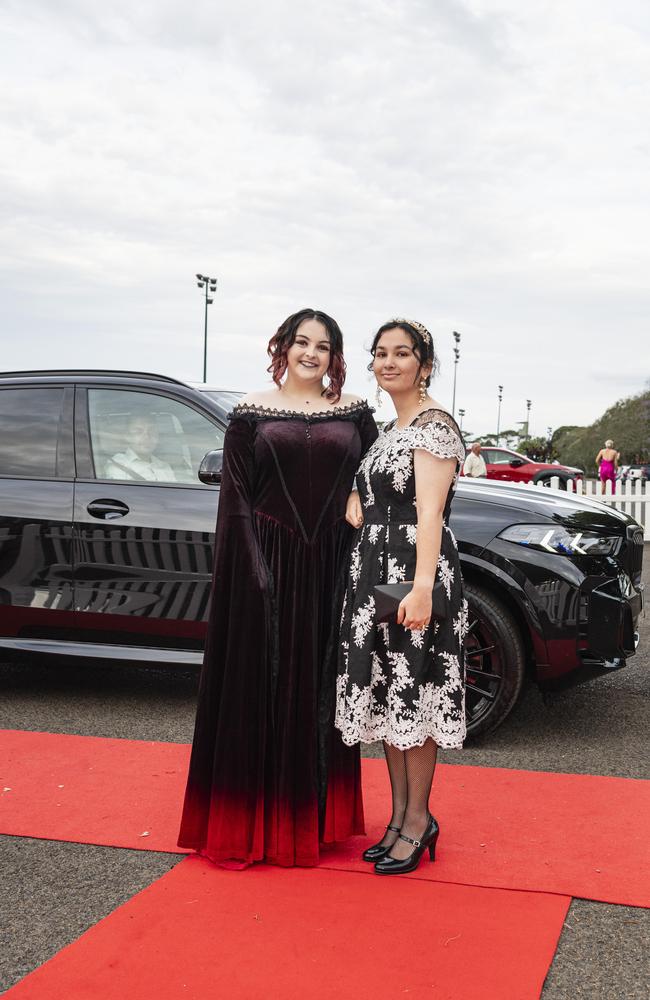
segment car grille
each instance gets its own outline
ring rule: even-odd
[[[621,561],[626,572],[636,587],[641,583],[642,567],[644,548],[644,544],[643,529],[636,526],[629,526],[627,530],[627,537],[625,545],[621,555]]]

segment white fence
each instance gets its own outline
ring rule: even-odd
[[[644,539],[650,542],[650,483],[637,479],[616,483],[614,491],[610,481],[606,481],[606,492],[601,495],[601,483],[591,480],[567,481],[566,486],[567,491],[586,496],[607,503],[632,516],[644,529]],[[550,481],[550,487],[556,489],[560,487],[560,477],[553,477]],[[549,488],[539,483],[534,485],[540,488]]]

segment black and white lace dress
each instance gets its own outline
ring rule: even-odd
[[[464,596],[456,541],[447,523],[458,474],[466,453],[458,425],[447,412],[433,408],[423,412],[405,429],[389,424],[368,451],[356,476],[365,520],[355,539],[342,617],[337,686],[336,724],[346,745],[383,740],[400,749],[421,745],[430,737],[442,748],[461,748],[465,734],[464,685],[464,644],[467,628],[467,606]],[[375,624],[374,585],[414,580],[417,527],[413,450],[422,449],[438,457],[457,459],[457,470],[446,501],[437,577],[443,582],[448,604],[447,618],[433,621],[425,630],[408,630],[396,623]]]

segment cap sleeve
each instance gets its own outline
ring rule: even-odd
[[[438,410],[431,410],[420,414],[412,424],[413,442],[412,449],[422,449],[439,458],[445,459],[454,458],[461,466],[465,458],[465,446],[456,421],[444,411]]]

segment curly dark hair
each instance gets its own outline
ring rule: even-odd
[[[346,374],[346,366],[343,355],[343,338],[341,330],[335,320],[326,313],[309,308],[305,308],[289,316],[280,326],[269,342],[267,352],[272,360],[267,370],[272,376],[274,382],[279,388],[287,367],[287,353],[295,341],[298,329],[305,320],[312,319],[318,320],[326,329],[330,345],[330,360],[327,373],[330,383],[321,394],[331,401],[339,402]]]
[[[416,376],[416,383],[420,377],[420,373],[424,367],[431,367],[430,373],[426,376],[425,382],[428,389],[432,379],[438,374],[440,366],[438,357],[435,351],[431,335],[426,336],[422,331],[427,328],[419,328],[405,320],[390,320],[379,328],[374,336],[370,350],[373,359],[368,366],[368,370],[372,372],[374,359],[379,341],[383,334],[394,329],[402,329],[412,340],[414,353],[419,362],[418,372]]]

